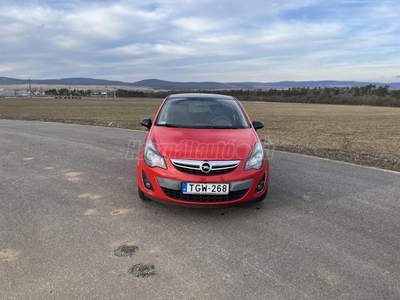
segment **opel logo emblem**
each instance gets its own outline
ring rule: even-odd
[[[211,165],[207,162],[205,162],[201,164],[200,168],[203,173],[208,173],[210,172],[212,168]]]

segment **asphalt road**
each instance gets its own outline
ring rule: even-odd
[[[137,196],[134,157],[145,133],[119,129],[50,123],[0,120],[0,299],[296,299],[396,299],[400,299],[400,174],[280,152],[273,153],[269,194],[265,202],[227,209],[194,209],[163,205],[155,202],[141,202]],[[116,251],[121,245],[136,246]],[[114,254],[132,254],[120,258]]]

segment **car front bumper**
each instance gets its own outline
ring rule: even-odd
[[[243,171],[243,166],[239,165],[238,169],[231,173],[222,175],[208,176],[201,176],[182,173],[169,164],[167,170],[159,168],[150,168],[142,160],[138,164],[138,181],[140,190],[145,194],[147,198],[158,201],[164,201],[169,203],[187,206],[216,207],[234,205],[257,200],[265,194],[268,188],[269,170],[268,160],[266,159],[263,167],[259,170],[251,170]],[[229,183],[229,194],[225,195],[191,194],[186,194],[182,193],[182,182],[209,183]],[[146,181],[151,184],[151,188],[145,186]],[[258,188],[261,182],[263,188]]]

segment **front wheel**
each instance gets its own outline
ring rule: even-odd
[[[138,184],[138,194],[140,199],[144,201],[148,201],[149,200],[140,188]]]
[[[260,202],[264,200],[265,200],[265,199],[267,195],[268,189],[258,198],[258,199],[253,202]]]

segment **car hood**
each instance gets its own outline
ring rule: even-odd
[[[249,157],[258,138],[256,134],[252,128],[242,129],[204,129],[182,128],[174,128],[158,126],[154,126],[150,132],[148,138],[154,142],[161,155],[167,158],[202,160],[233,160],[244,159]]]

